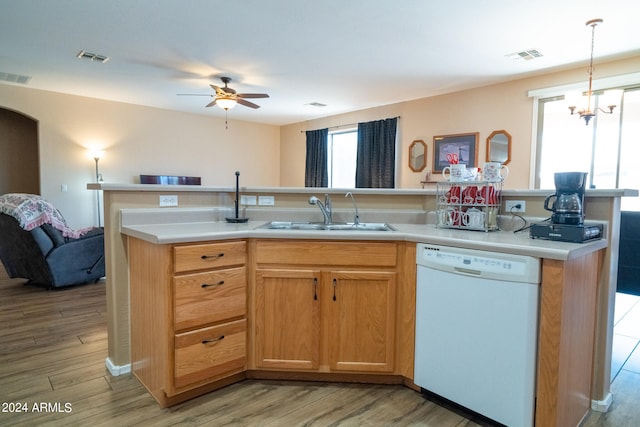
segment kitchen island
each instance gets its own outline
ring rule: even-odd
[[[284,219],[283,213],[300,213],[308,219],[315,210],[298,209],[313,190],[291,191],[282,197],[285,201],[284,206],[264,212],[248,211],[255,220],[245,224],[228,224],[220,221],[228,204],[228,200],[219,195],[219,206],[211,207],[211,190],[180,192],[181,205],[193,206],[195,221],[185,221],[182,209],[164,209],[164,219],[153,219],[148,215],[159,209],[147,209],[157,205],[158,192],[168,192],[167,188],[114,187],[110,190],[105,186],[105,200],[111,223],[117,227],[107,248],[112,248],[112,260],[120,256],[127,265],[126,247],[129,241],[134,239],[149,245],[162,246],[180,245],[184,242],[210,242],[233,239],[251,242],[265,239],[321,241],[331,240],[391,242],[397,246],[401,268],[396,267],[398,288],[403,290],[396,295],[396,317],[400,313],[405,316],[395,328],[406,333],[396,336],[396,350],[393,373],[410,380],[412,355],[407,343],[412,340],[412,316],[407,315],[407,302],[411,303],[410,284],[415,289],[415,242],[428,242],[496,251],[529,254],[544,259],[543,288],[556,293],[545,296],[543,289],[542,301],[552,301],[548,306],[548,317],[554,320],[548,324],[549,338],[540,341],[540,353],[547,346],[556,359],[539,366],[539,376],[546,372],[548,380],[541,381],[539,386],[544,388],[543,399],[538,395],[538,405],[548,405],[550,410],[540,411],[557,421],[546,425],[565,425],[556,418],[569,413],[556,399],[574,385],[564,373],[576,352],[563,349],[568,331],[558,327],[565,315],[576,320],[580,317],[567,311],[576,297],[585,298],[579,293],[585,286],[572,288],[564,285],[567,281],[582,280],[600,283],[603,277],[609,275],[607,262],[611,239],[581,245],[555,242],[533,241],[525,235],[503,232],[488,233],[438,229],[431,224],[425,224],[430,201],[434,196],[427,191],[398,191],[393,194],[375,194],[366,190],[356,194],[361,205],[361,217],[368,221],[376,215],[389,215],[389,199],[393,200],[392,223],[397,231],[392,233],[382,232],[353,233],[337,232],[325,233],[255,229],[270,219]],[[618,200],[625,192],[601,193],[590,206],[603,205],[601,218],[608,219],[611,201]],[[590,384],[587,388],[583,381],[592,377],[589,371],[583,378],[582,393],[567,393],[566,396],[579,396],[581,409],[589,408]],[[122,210],[136,207],[137,218],[127,223]],[[597,310],[581,309],[581,313],[596,318]],[[115,275],[122,275],[122,268],[115,268],[111,280],[117,280]],[[592,300],[585,300],[587,307],[599,297],[590,292]],[[570,346],[583,345],[574,339]],[[290,203],[295,209],[286,204],[287,199],[296,200]],[[542,193],[534,193],[533,197],[541,197]],[[541,334],[545,323],[541,322]],[[352,214],[345,208],[346,215]]]
[[[579,245],[567,243],[553,245],[510,232],[481,233],[437,228],[432,225],[392,224],[397,231],[381,232],[269,230],[262,228],[263,222],[240,224],[213,221],[127,226],[129,210],[122,210],[122,233],[128,236],[131,279],[132,339],[132,360],[135,373],[162,406],[167,406],[248,376],[252,378],[295,378],[374,382],[403,382],[412,385],[415,323],[415,242],[435,243],[444,245],[534,256],[543,259],[539,331],[537,425],[577,425],[590,409],[591,373],[597,278],[607,240],[599,240]],[[242,268],[248,290],[237,297],[247,301],[246,308],[221,320],[201,320],[195,329],[177,327],[181,311],[205,313],[205,308],[182,308],[179,281],[222,267]],[[358,303],[333,310],[332,303],[315,305],[314,300],[326,301],[332,287],[344,288],[345,279],[356,280],[352,300],[367,301],[360,309],[385,319],[380,327],[366,323],[366,316],[358,316]],[[342,339],[340,333],[344,325],[335,323],[343,313],[353,313],[354,319],[339,319],[361,327]],[[348,340],[363,335],[366,329],[376,337],[358,342],[359,354],[348,348]],[[318,298],[299,297],[299,289],[316,281]],[[193,253],[193,266],[181,268],[182,252]],[[210,307],[225,305],[227,311],[231,296],[227,294],[225,302],[211,300]],[[306,325],[300,329],[287,334],[287,324]],[[184,350],[179,343],[189,340],[189,335],[197,336]],[[288,307],[299,307],[302,313],[288,313]],[[202,278],[206,283],[218,281],[218,276]],[[201,342],[218,340],[215,348]],[[150,328],[156,328],[159,333],[149,338]],[[339,293],[338,301],[350,299]],[[202,347],[202,355],[193,347]],[[182,271],[193,274],[184,278]],[[231,250],[228,245],[242,248]],[[220,361],[217,352],[225,356]]]

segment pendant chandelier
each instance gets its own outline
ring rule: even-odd
[[[591,53],[588,71],[589,75],[588,88],[586,95],[579,93],[567,94],[564,99],[568,101],[571,115],[576,114],[585,120],[585,125],[588,125],[590,120],[594,117],[598,111],[607,114],[612,114],[617,102],[620,98],[621,90],[610,90],[605,92],[601,98],[602,103],[606,105],[606,109],[592,107],[592,101],[593,92],[592,87],[593,65],[594,50],[595,30],[596,26],[602,23],[603,19],[593,19],[586,22],[586,26],[590,26],[592,31],[591,44]],[[580,108],[577,106],[582,103]]]

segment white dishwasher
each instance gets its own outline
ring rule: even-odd
[[[530,257],[426,244],[417,244],[416,330],[414,383],[424,389],[493,420],[511,427],[530,426],[534,423],[540,271],[540,259]]]

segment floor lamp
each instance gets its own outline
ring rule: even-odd
[[[99,171],[98,165],[99,161],[104,155],[104,151],[91,151],[90,156],[95,160],[95,169],[96,183],[102,182],[102,175]],[[100,195],[100,191],[97,189],[96,194],[97,211],[98,223],[98,227],[102,226],[101,225],[101,218]]]

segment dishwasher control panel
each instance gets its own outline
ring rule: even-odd
[[[417,257],[417,264],[431,267],[436,269],[474,276],[494,279],[533,283],[539,283],[540,271],[540,261],[536,258],[525,256],[475,250],[426,244],[418,244]]]

